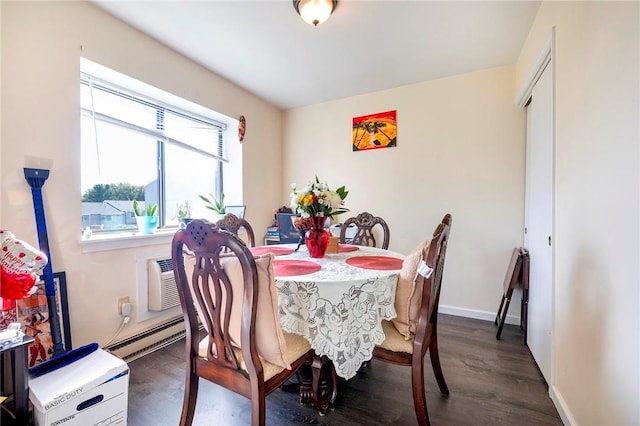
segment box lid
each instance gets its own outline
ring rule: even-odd
[[[109,380],[128,370],[126,362],[102,349],[98,350],[66,366],[39,377],[29,379],[30,400],[39,410],[45,412],[56,407]]]

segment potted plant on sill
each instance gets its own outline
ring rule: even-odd
[[[141,208],[137,200],[133,200],[133,211],[136,216],[136,220],[138,227],[140,233],[146,235],[150,234],[154,234],[157,229],[158,225],[158,218],[157,214],[158,204],[148,204],[145,209]]]
[[[202,195],[198,195],[201,200],[205,203],[205,208],[209,209],[216,213],[216,218],[215,216],[214,222],[223,218],[226,213],[224,202],[224,193],[222,193],[218,201],[213,194],[209,194],[209,197],[204,196]]]
[[[182,204],[178,203],[177,205],[176,212],[174,218],[179,220],[179,225],[180,229],[185,229],[187,225],[192,219],[192,208],[189,202],[186,201]]]

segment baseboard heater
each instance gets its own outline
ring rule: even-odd
[[[173,319],[106,347],[104,349],[109,351],[115,355],[126,361],[131,361],[138,358],[169,345],[183,338],[186,334],[184,321],[183,317],[177,317]]]

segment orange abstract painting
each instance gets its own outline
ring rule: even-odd
[[[353,118],[352,137],[352,141],[353,151],[357,151],[391,147],[395,147],[397,143],[396,139],[397,133],[396,110],[367,115]]]

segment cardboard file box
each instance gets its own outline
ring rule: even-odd
[[[127,413],[129,370],[126,362],[99,348],[98,350],[66,366],[29,381],[30,399],[34,408],[35,426],[82,426],[99,424],[123,426],[127,424]]]
[[[328,244],[327,246],[326,253],[339,253],[339,239],[337,236],[331,235],[329,238]]]

